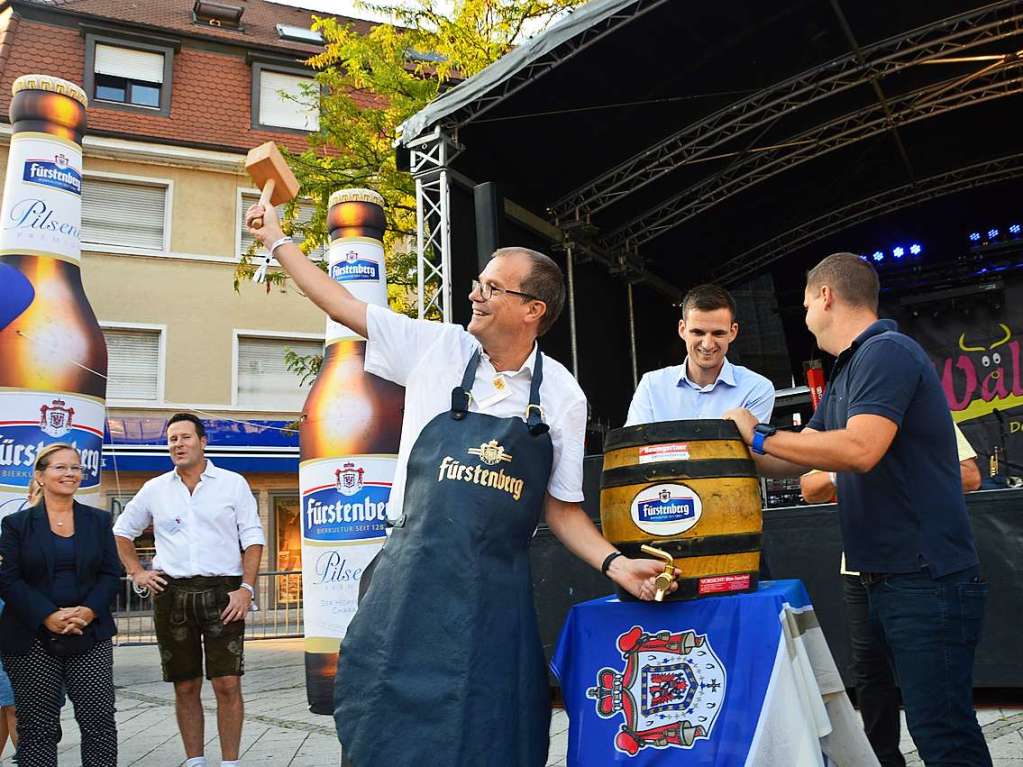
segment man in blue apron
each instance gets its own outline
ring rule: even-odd
[[[467,331],[456,325],[414,320],[362,302],[312,264],[296,247],[286,242],[273,253],[299,287],[334,319],[367,338],[365,370],[407,387],[402,435],[389,504],[394,530],[376,564],[372,582],[343,642],[336,681],[335,720],[345,754],[353,766],[542,767],[547,759],[550,710],[545,663],[534,610],[528,555],[529,541],[542,513],[553,533],[575,554],[640,599],[652,599],[660,562],[625,558],[602,537],[580,506],[586,400],[576,381],[563,366],[540,352],[536,339],[553,325],[565,300],[560,268],[545,255],[521,247],[498,250],[468,295],[474,309]],[[263,228],[249,230],[266,245],[282,238],[274,210],[255,205],[247,211],[246,222],[263,215]]]

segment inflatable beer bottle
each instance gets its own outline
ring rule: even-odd
[[[356,609],[361,576],[386,539],[386,510],[400,437],[404,388],[363,371],[366,341],[346,327],[327,318],[323,365],[306,401],[300,426],[300,483],[302,530],[303,592],[307,694],[312,712],[331,715],[339,644]],[[327,223],[330,236],[329,274],[364,302],[387,307],[387,293],[383,243],[385,220],[382,196],[367,189],[347,189],[331,194]]]
[[[13,126],[0,214],[0,517],[18,510],[24,503],[36,454],[44,445],[59,441],[73,444],[81,453],[83,476],[78,500],[98,506],[105,407],[107,353],[104,337],[84,292],[80,272],[80,242],[82,174],[82,140],[86,125],[86,94],[76,85],[54,77],[28,74],[15,80],[9,118]]]

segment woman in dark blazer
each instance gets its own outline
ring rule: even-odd
[[[3,518],[0,536],[0,595],[7,603],[0,619],[0,650],[13,687],[19,716],[19,767],[56,767],[60,706],[66,689],[81,731],[81,763],[90,767],[117,767],[117,747],[112,670],[112,636],[117,632],[110,608],[120,584],[121,572],[109,513],[74,501],[83,473],[79,452],[70,445],[59,443],[42,448],[36,458],[30,507]]]

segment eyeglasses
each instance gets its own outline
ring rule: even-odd
[[[46,467],[47,469],[52,470],[56,473],[61,474],[71,473],[72,474],[83,474],[83,466],[78,465],[54,464]]]
[[[486,301],[490,300],[494,293],[504,293],[518,296],[532,300],[543,301],[537,296],[527,293],[498,287],[488,283],[473,279],[471,292],[478,292],[482,299]]]

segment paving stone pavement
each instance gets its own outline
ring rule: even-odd
[[[260,764],[272,767],[333,767],[339,763],[339,748],[331,718],[308,713],[305,700],[304,669],[301,639],[247,642],[246,674],[242,682],[246,706],[241,763],[247,767]],[[174,716],[172,687],[161,680],[158,656],[155,645],[115,647],[115,678],[121,767],[179,767],[185,760]],[[1023,709],[984,708],[978,712],[996,767],[1023,767]],[[69,704],[62,713],[63,740],[60,745],[59,767],[82,767],[79,755],[79,731]],[[552,718],[549,767],[566,767],[569,722],[565,712],[556,709]],[[219,767],[220,755],[216,731],[215,702],[210,684],[204,684],[203,699],[206,710],[206,751],[211,767]],[[910,767],[921,767],[904,726],[902,747]]]

